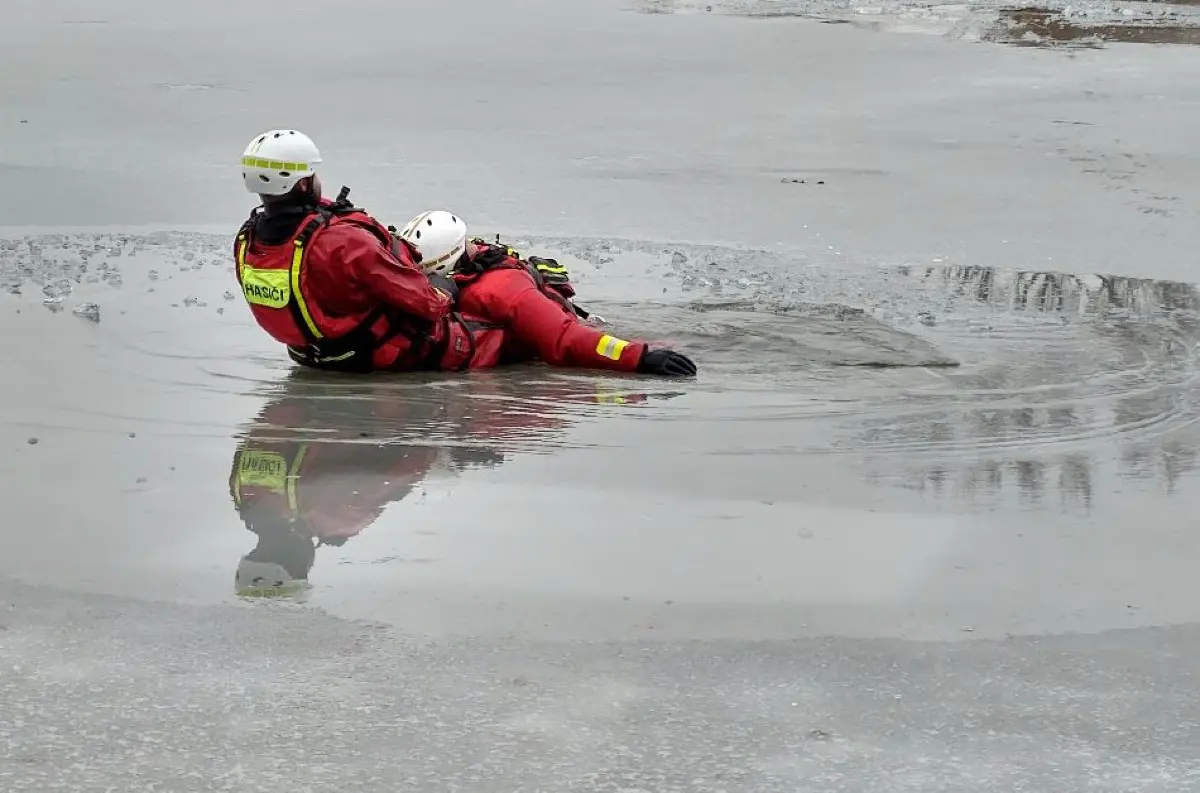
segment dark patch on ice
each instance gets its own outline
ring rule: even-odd
[[[97,324],[100,322],[100,309],[97,303],[86,302],[78,305],[73,308],[73,313],[77,316]]]
[[[910,0],[884,0],[865,6],[845,0],[720,0],[710,4],[697,0],[643,0],[633,8],[643,13],[697,13],[714,10],[722,15],[763,19],[805,19],[826,24],[852,24],[875,29],[888,29],[890,22],[901,22],[905,28],[924,28],[957,37],[976,34],[984,41],[1030,47],[1102,48],[1106,43],[1200,44],[1200,20],[1190,8],[1200,4],[1200,0],[1161,2],[1157,0],[1133,0],[1120,4],[1085,1],[1081,3],[1053,0],[1017,7],[996,0],[967,4],[914,2]]]
[[[1073,16],[1064,11],[1039,7],[1001,9],[998,24],[982,36],[984,40],[1024,47],[1054,47],[1099,48],[1108,43],[1164,44],[1200,45],[1200,29],[1193,20],[1178,19],[1170,15],[1154,20],[1098,22],[1087,16]]]

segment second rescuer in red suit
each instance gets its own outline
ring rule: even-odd
[[[571,302],[574,292],[565,268],[552,259],[531,256],[527,260],[506,246],[486,244],[482,239],[467,240],[466,223],[455,214],[436,209],[414,217],[397,236],[419,251],[421,265],[428,274],[449,276],[458,287],[461,315],[477,322],[472,337],[476,347],[472,365],[482,367],[523,360],[539,359],[552,365],[596,368],[687,377],[696,374],[695,364],[685,356],[669,349],[652,349],[644,342],[621,339],[582,321],[588,315]]]
[[[552,366],[598,368],[632,372],[638,371],[649,346],[644,342],[619,339],[581,321],[567,298],[575,293],[569,284],[550,286],[514,251],[475,240],[468,244],[462,267],[451,277],[459,287],[459,304],[464,317],[483,318],[475,335],[476,351],[472,366],[484,367],[538,359]],[[486,268],[472,273],[472,262],[488,261]]]
[[[650,351],[645,343],[618,339],[582,323],[529,276],[525,268],[488,249],[475,258],[490,264],[475,273],[466,305],[458,304],[460,283],[428,267],[422,272],[420,251],[348,201],[345,187],[336,201],[324,200],[316,166],[322,159],[312,140],[295,130],[273,130],[253,138],[242,156],[242,173],[247,189],[261,197],[262,204],[240,228],[233,248],[238,280],[256,323],[285,346],[294,361],[315,368],[358,372],[478,369],[534,357],[553,365],[672,375],[695,374],[691,360],[667,350]]]

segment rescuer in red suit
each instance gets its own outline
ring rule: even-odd
[[[556,435],[569,424],[569,409],[584,397],[589,402],[642,403],[646,395],[581,393],[579,383],[522,382],[481,371],[453,389],[398,386],[397,380],[338,378],[298,367],[285,379],[280,394],[269,401],[251,423],[234,453],[229,480],[230,495],[240,519],[257,538],[257,546],[240,561],[234,581],[238,593],[251,596],[293,595],[304,589],[319,546],[341,546],[376,521],[388,505],[404,498],[429,477],[457,475],[467,469],[499,465],[507,459],[503,446],[518,438]],[[512,410],[513,400],[530,400],[538,409]]]
[[[294,361],[312,367],[347,371],[453,369],[464,367],[470,358],[470,331],[453,309],[457,288],[449,278],[422,273],[415,249],[390,233],[384,226],[348,202],[346,188],[336,201],[324,200],[315,168],[322,158],[310,138],[293,130],[272,130],[253,139],[243,155],[242,170],[247,190],[260,196],[262,203],[239,230],[234,247],[238,281],[256,322],[287,349]]]
[[[475,350],[471,366],[480,368],[536,359],[554,366],[583,367],[674,376],[693,376],[697,368],[688,357],[668,349],[651,349],[645,342],[620,339],[583,321],[588,315],[571,301],[575,294],[565,268],[552,259],[533,257],[524,260],[513,249],[475,239],[468,242],[466,224],[457,216],[444,210],[424,212],[410,221],[398,236],[421,252],[421,265],[431,277],[448,276],[458,285],[461,315],[476,323],[473,334]]]

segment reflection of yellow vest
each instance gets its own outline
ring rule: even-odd
[[[300,444],[291,461],[278,452],[248,447],[239,450],[236,455],[233,495],[236,505],[240,508],[243,502],[243,488],[264,490],[286,497],[291,521],[296,519],[298,510],[297,495],[299,472],[307,451],[307,444]]]

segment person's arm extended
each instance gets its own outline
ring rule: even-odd
[[[448,315],[453,307],[453,298],[446,292],[435,288],[423,272],[414,264],[401,261],[372,234],[364,229],[347,224],[330,227],[322,236],[321,243],[336,246],[331,255],[342,262],[344,271],[360,288],[396,309],[430,321],[437,321]]]
[[[553,366],[596,368],[632,372],[637,370],[645,347],[645,343],[624,340],[582,323],[561,304],[540,291],[527,271],[515,269],[502,269],[486,273],[474,288],[485,292],[487,316],[502,321],[511,331],[515,339],[533,350],[542,361]]]

